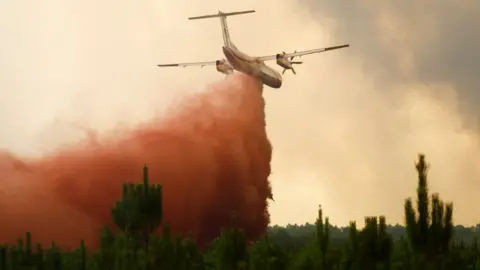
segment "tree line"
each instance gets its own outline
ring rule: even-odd
[[[192,239],[187,236],[172,235],[168,226],[162,223],[162,186],[149,183],[147,166],[143,169],[143,183],[124,183],[122,197],[111,210],[112,219],[119,232],[104,228],[100,233],[100,247],[92,252],[81,242],[76,250],[63,250],[53,242],[50,246],[33,245],[29,232],[14,245],[0,245],[0,270],[58,270],[62,269],[75,270],[221,270],[397,270],[480,270],[480,251],[477,241],[480,225],[469,228],[453,225],[453,204],[442,200],[438,194],[429,194],[427,178],[428,166],[424,155],[420,155],[416,165],[418,184],[415,201],[408,197],[404,203],[405,225],[388,225],[384,216],[365,218],[365,226],[361,229],[352,221],[347,228],[332,226],[320,206],[315,224],[276,226],[270,227],[264,238],[252,243],[247,240],[243,230],[236,223],[235,215],[232,213],[231,224],[205,249],[200,250]]]

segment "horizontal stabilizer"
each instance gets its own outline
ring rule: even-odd
[[[156,66],[160,67],[177,67],[181,65],[178,64],[160,64]]]
[[[192,17],[187,18],[190,20],[203,19],[211,18],[226,17],[236,15],[246,14],[255,12],[255,10],[249,10],[245,11],[231,12],[225,13],[220,11],[219,10],[217,14],[207,15]]]
[[[349,47],[349,44],[347,44],[343,45],[330,47],[325,48],[325,51],[334,50],[344,48]]]
[[[216,65],[218,60],[216,61],[200,62],[182,63],[161,64],[156,65],[159,67],[182,67],[184,68],[188,66],[198,66],[202,67],[212,65]]]

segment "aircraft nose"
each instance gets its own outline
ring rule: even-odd
[[[282,85],[282,78],[280,74],[278,78],[276,78],[275,83],[275,88],[280,88]]]
[[[277,88],[280,88],[282,85],[282,80],[278,80],[277,83]]]

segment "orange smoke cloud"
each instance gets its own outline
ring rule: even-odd
[[[161,120],[155,120],[147,124],[104,141],[93,136],[88,144],[69,147],[35,160],[15,157],[7,153],[0,154],[0,218],[0,242],[12,242],[29,230],[37,242],[48,244],[53,240],[63,246],[77,246],[82,238],[89,245],[96,245],[99,228],[105,224],[111,225],[110,209],[121,196],[121,183],[141,180],[142,167],[147,163],[151,182],[162,184],[164,193],[164,222],[170,225],[173,232],[192,235],[199,243],[205,243],[218,235],[221,227],[229,225],[232,212],[236,213],[238,224],[244,228],[249,239],[258,238],[264,233],[269,222],[267,199],[272,197],[268,177],[270,173],[271,149],[265,130],[264,102],[259,84],[251,78],[241,75],[235,75],[222,82],[212,85],[204,92],[185,99],[177,108]]]

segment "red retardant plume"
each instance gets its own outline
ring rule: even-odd
[[[115,202],[121,198],[122,182],[141,182],[143,165],[148,164],[150,182],[163,185],[164,224],[169,224],[173,233],[189,234],[202,245],[219,235],[221,228],[229,225],[231,216],[235,211],[238,226],[244,228],[249,240],[256,240],[264,234],[269,222],[267,199],[272,197],[269,179],[272,148],[266,135],[264,105],[261,86],[253,79],[244,75],[236,74],[221,82],[211,85],[204,91],[184,99],[181,104],[160,120],[157,119],[109,139],[90,138],[90,142],[60,149],[54,153],[34,160],[15,156],[7,152],[0,153],[0,242],[13,242],[28,231],[32,233],[32,240],[48,246],[53,239],[59,246],[78,247],[82,238],[88,246],[97,246],[99,229],[106,224],[113,226],[110,211]]]

